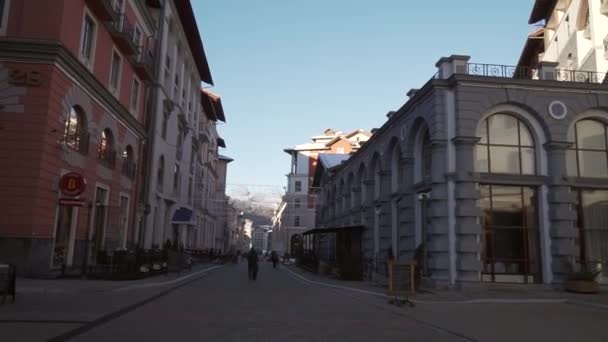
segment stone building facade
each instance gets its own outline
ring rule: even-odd
[[[516,67],[470,63],[467,55],[439,59],[437,74],[421,88],[409,91],[409,100],[395,112],[364,146],[323,181],[317,195],[317,227],[365,225],[363,247],[365,258],[384,260],[390,252],[399,260],[412,259],[419,248],[423,273],[433,284],[451,286],[482,282],[559,283],[566,273],[578,265],[598,268],[603,263],[602,281],[606,281],[608,253],[608,125],[608,90],[600,84],[556,81],[555,63],[541,63],[536,71],[539,79],[513,78]]]

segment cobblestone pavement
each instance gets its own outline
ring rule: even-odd
[[[389,306],[385,299],[377,296],[315,285],[301,279],[284,269],[275,269],[263,262],[257,282],[248,282],[245,265],[228,265],[177,283],[155,287],[144,287],[99,293],[47,294],[44,303],[32,303],[38,299],[34,296],[25,299],[25,304],[0,306],[0,341],[43,341],[56,336],[55,341],[70,339],[76,341],[312,341],[589,341],[608,342],[608,310],[560,303],[511,304],[419,303],[414,308]]]

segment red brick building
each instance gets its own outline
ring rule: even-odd
[[[65,265],[69,267],[95,263],[98,251],[123,249],[137,242],[136,223],[139,179],[142,151],[146,133],[145,129],[147,82],[153,78],[153,57],[156,23],[154,16],[161,3],[157,0],[0,0],[0,208],[0,261],[17,263],[19,273],[31,275],[51,274]],[[66,172],[76,172],[83,175],[87,184],[85,192],[79,197],[85,200],[82,207],[59,206],[58,180]]]

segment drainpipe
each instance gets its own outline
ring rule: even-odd
[[[147,225],[150,189],[150,181],[152,174],[152,169],[154,153],[153,149],[155,141],[155,128],[157,120],[157,105],[156,100],[158,96],[158,89],[161,85],[160,81],[161,69],[161,56],[163,40],[163,31],[165,24],[165,14],[167,1],[163,1],[161,6],[157,33],[158,37],[155,48],[155,56],[154,67],[155,73],[147,103],[147,115],[150,119],[150,123],[147,128],[148,141],[145,175],[143,181],[143,194],[142,198],[145,210],[143,215],[142,228],[139,232],[138,244],[143,247],[145,241],[145,232]]]

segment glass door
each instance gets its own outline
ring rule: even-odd
[[[536,189],[529,187],[493,185],[480,185],[481,191],[480,206],[483,211],[482,222],[483,233],[482,238],[481,258],[483,263],[482,272],[482,280],[494,282],[532,283],[541,281],[539,239],[538,234]]]
[[[578,216],[577,226],[579,234],[578,243],[580,253],[578,261],[585,269],[601,271],[599,280],[603,283],[608,283],[608,190],[578,190],[578,194],[577,198]]]

